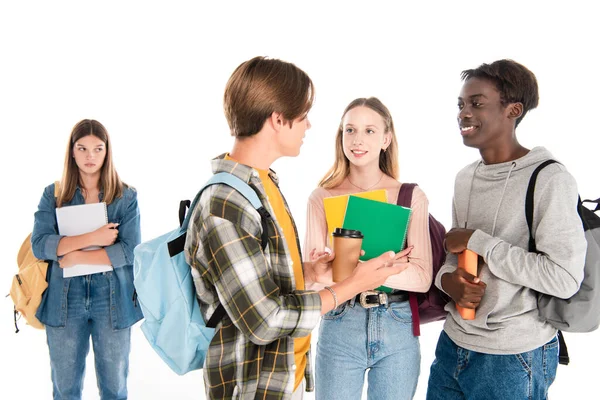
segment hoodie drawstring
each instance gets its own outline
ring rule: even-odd
[[[471,181],[470,185],[469,194],[467,200],[467,206],[466,210],[464,227],[466,230],[468,221],[470,206],[471,195],[474,181],[475,180],[476,172],[479,167],[482,163],[482,161],[480,160],[474,170]]]
[[[495,232],[496,225],[499,212],[508,184],[511,174],[513,170],[516,166],[516,162],[513,161],[507,175],[501,196],[499,201],[497,207],[494,217],[492,229],[491,236],[494,236]],[[473,185],[475,178],[476,172],[480,165],[481,165],[482,161],[479,161],[474,171],[472,176],[467,205],[464,228],[467,228],[467,224],[469,212],[471,196]]]
[[[496,212],[494,217],[492,229],[491,236],[495,236],[495,229],[500,208],[502,202],[505,194],[506,189],[508,185],[509,179],[511,175],[512,170],[516,167],[516,162],[513,161],[507,175],[503,189],[502,194],[499,201]]]

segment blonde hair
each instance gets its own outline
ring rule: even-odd
[[[248,137],[260,132],[267,118],[274,112],[281,113],[284,119],[292,126],[294,120],[299,117],[306,116],[311,108],[314,100],[314,86],[307,74],[293,64],[276,59],[269,59],[265,57],[256,57],[239,65],[228,80],[224,95],[224,112],[230,128],[231,135],[235,137]]]
[[[376,97],[371,97],[367,98],[358,98],[352,101],[345,109],[339,125],[335,141],[335,160],[333,165],[320,181],[318,186],[328,189],[334,188],[340,185],[348,175],[350,171],[350,163],[343,151],[343,119],[347,112],[356,107],[362,106],[367,107],[376,112],[382,117],[385,125],[385,133],[390,133],[391,137],[390,144],[385,151],[380,151],[379,160],[379,167],[382,172],[395,179],[399,178],[398,147],[392,117],[387,107]]]
[[[60,192],[57,199],[57,207],[61,207],[65,203],[70,201],[73,197],[78,185],[84,192],[79,169],[74,158],[73,148],[76,142],[82,138],[87,136],[92,135],[103,141],[106,149],[106,153],[100,174],[99,189],[104,191],[103,202],[110,204],[114,199],[122,197],[125,185],[120,179],[113,164],[112,157],[112,149],[109,136],[105,127],[99,121],[88,119],[84,119],[76,124],[73,128],[68,142],[65,157],[63,173],[60,185]]]

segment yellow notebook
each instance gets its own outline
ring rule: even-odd
[[[387,203],[387,191],[384,189],[370,191],[357,193],[350,195],[344,195],[329,197],[323,199],[324,206],[327,224],[328,236],[328,243],[331,243],[331,236],[336,227],[343,227],[344,217],[345,217],[348,200],[350,196],[354,196]]]

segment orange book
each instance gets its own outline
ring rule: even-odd
[[[470,250],[466,249],[464,251],[458,254],[458,268],[464,269],[467,272],[474,276],[477,276],[478,254]],[[475,309],[464,308],[458,305],[455,306],[457,310],[463,319],[467,320],[471,320],[475,319]]]

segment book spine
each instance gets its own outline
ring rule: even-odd
[[[410,224],[410,220],[412,216],[412,209],[408,208],[407,209],[409,210],[409,214],[407,220],[405,230],[403,234],[403,241],[401,244],[401,250],[403,250],[406,248],[407,238],[408,229]]]
[[[458,254],[458,268],[464,269],[465,271],[474,276],[477,276],[478,254],[470,250],[466,249],[464,251]],[[476,314],[474,309],[465,308],[458,305],[456,305],[456,309],[464,320],[474,320]]]
[[[108,224],[108,215],[107,206],[105,202],[103,202],[104,210],[105,220],[105,224]]]

